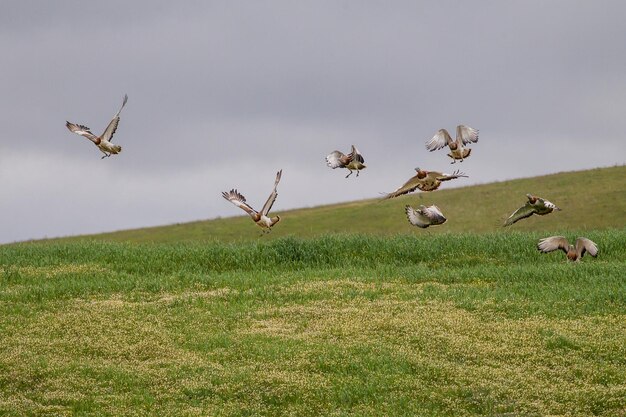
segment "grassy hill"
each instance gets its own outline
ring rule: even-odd
[[[527,231],[586,230],[624,227],[626,223],[626,166],[560,173],[550,175],[451,189],[447,189],[445,182],[439,190],[428,193],[416,193],[390,200],[367,200],[280,212],[282,220],[264,240],[268,240],[286,236],[311,237],[334,233],[363,233],[379,235],[392,235],[400,233],[432,234],[454,232],[500,232],[507,233],[513,230]],[[261,230],[252,223],[247,215],[234,217],[78,237],[98,240],[142,242],[222,241],[258,240]],[[501,228],[502,221],[526,201],[525,193],[531,193],[544,197],[556,204],[563,211],[544,216],[535,216],[521,221],[506,229]],[[448,219],[447,223],[438,227],[431,227],[426,231],[410,226],[406,219],[403,207],[407,205],[434,204],[439,206]]]
[[[626,167],[615,167],[438,191],[386,201],[364,201],[283,212],[284,219],[270,235],[259,239],[260,231],[247,216],[89,236],[0,246],[0,416],[51,415],[110,416],[126,415],[229,416],[252,415],[405,415],[438,416],[512,415],[625,416],[626,410]],[[584,234],[598,244],[600,256],[567,263],[563,253],[540,254],[535,243],[549,231],[561,231],[571,238]],[[524,201],[526,191],[546,197],[564,210],[547,216],[529,218],[503,230],[500,222]],[[436,202],[450,219],[444,226],[423,231],[408,225],[403,207]]]

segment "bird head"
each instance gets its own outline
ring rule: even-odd
[[[415,170],[417,173],[417,177],[421,179],[425,177],[426,177],[428,171],[422,170],[418,167],[416,167]]]

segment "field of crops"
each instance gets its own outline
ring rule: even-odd
[[[394,236],[336,235],[304,239],[290,237],[232,244],[222,243],[146,244],[77,241],[0,246],[0,414],[13,416],[34,415],[376,415],[626,415],[626,228],[583,232],[600,246],[599,258],[585,257],[579,264],[567,263],[563,253],[540,254],[534,246],[545,233],[527,232],[398,235]],[[567,231],[569,239],[581,234]]]

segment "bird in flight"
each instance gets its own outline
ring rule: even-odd
[[[458,159],[461,162],[470,155],[471,149],[465,147],[466,144],[478,142],[478,130],[472,128],[464,125],[458,125],[456,139],[454,142],[446,129],[440,129],[426,144],[426,148],[431,152],[442,148],[448,146],[450,150],[449,157],[454,160],[450,163],[455,163]]]
[[[555,210],[560,211],[561,209],[549,201],[534,195],[527,194],[528,201],[523,206],[519,208],[507,218],[503,226],[509,226],[522,219],[529,217],[534,214],[541,215],[545,215],[550,213]]]
[[[458,170],[450,174],[432,171],[423,170],[415,167],[416,175],[411,178],[400,187],[394,191],[388,194],[383,198],[387,199],[392,198],[415,191],[416,189],[420,189],[422,191],[433,191],[439,188],[442,182],[462,177],[469,177]]]
[[[243,210],[250,215],[250,216],[257,225],[262,228],[263,233],[269,232],[274,225],[281,219],[280,216],[268,217],[268,215],[277,197],[277,186],[281,178],[282,173],[282,169],[277,172],[274,187],[270,195],[261,210],[259,211],[254,210],[246,201],[245,197],[239,193],[236,189],[233,189],[229,192],[223,192],[222,195],[224,198]]]
[[[122,105],[105,130],[100,136],[96,136],[91,132],[89,128],[83,125],[72,123],[66,120],[66,127],[72,132],[91,140],[105,155],[101,158],[109,157],[113,154],[117,154],[121,152],[122,148],[121,146],[113,144],[112,139],[118,127],[121,112],[128,100],[128,96],[125,94]]]
[[[351,172],[344,178],[348,178],[353,172],[355,169],[357,173],[356,175],[358,178],[360,170],[365,169],[364,160],[363,156],[359,153],[358,149],[353,145],[352,145],[350,154],[346,155],[341,152],[336,150],[331,153],[326,157],[327,165],[333,169],[338,168],[346,168]]]
[[[427,206],[421,205],[416,209],[406,204],[405,209],[409,222],[413,225],[422,228],[426,228],[432,225],[439,225],[445,223],[447,220],[436,205]]]
[[[579,261],[587,251],[591,256],[596,257],[598,253],[597,245],[592,241],[584,237],[580,237],[576,240],[575,245],[570,244],[566,238],[562,236],[552,236],[540,240],[537,246],[538,250],[544,253],[548,253],[560,249],[566,254],[568,260],[573,261]]]

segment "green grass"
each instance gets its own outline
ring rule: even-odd
[[[626,223],[626,165],[582,171],[571,172],[451,189],[444,183],[440,190],[428,193],[416,193],[390,200],[368,200],[280,212],[282,219],[273,229],[271,234],[261,239],[268,240],[294,235],[300,237],[315,237],[335,233],[362,233],[389,236],[399,233],[432,234],[455,232],[492,232],[564,230],[593,230],[624,227]],[[219,241],[223,242],[254,241],[260,239],[260,229],[254,225],[248,216],[238,216],[242,212],[233,205],[232,212],[236,217],[124,231],[72,238],[72,240],[90,239],[123,242],[148,242]],[[526,192],[539,195],[556,204],[562,211],[543,216],[535,216],[521,221],[506,229],[501,229],[502,222],[514,211],[526,202]],[[406,204],[415,206],[437,204],[449,220],[443,225],[429,228],[427,232],[410,226],[403,209]],[[279,209],[281,200],[279,188],[279,196],[275,207]],[[407,178],[402,178],[391,187],[399,185]]]
[[[64,241],[0,246],[0,415],[177,415],[422,415],[426,416],[513,415],[626,415],[626,229],[620,229],[561,231],[571,238],[583,234],[597,242],[601,252],[597,260],[586,256],[580,263],[566,263],[564,253],[540,254],[534,246],[545,232],[429,233],[383,236],[358,234],[321,236],[311,239],[288,237],[237,243],[191,242],[179,244],[146,244],[87,241]]]

